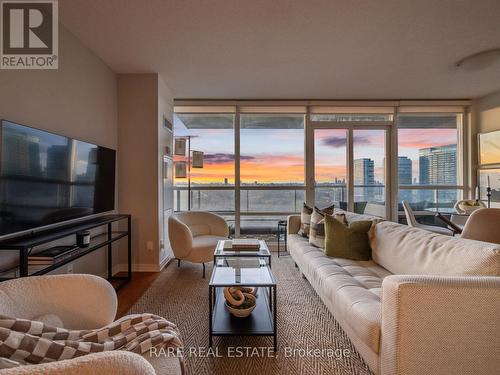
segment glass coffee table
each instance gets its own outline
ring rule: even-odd
[[[267,260],[267,264],[271,267],[271,254],[265,241],[261,240],[259,241],[260,247],[258,251],[256,250],[251,251],[245,250],[232,250],[224,249],[224,242],[227,240],[220,240],[217,244],[214,254],[214,266],[218,260],[222,258],[256,258],[264,260]]]
[[[277,337],[276,318],[277,314],[276,283],[270,267],[262,259],[237,257],[217,259],[212,274],[209,285],[209,346],[212,348],[213,336],[272,336],[274,351],[277,351]],[[224,287],[258,287],[256,306],[250,316],[243,318],[234,317],[226,308],[223,292]]]

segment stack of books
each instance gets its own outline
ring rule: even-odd
[[[233,239],[231,242],[231,246],[232,250],[237,251],[258,251],[260,248],[260,241],[256,239]]]
[[[29,266],[49,266],[54,264],[72,255],[74,250],[78,249],[78,246],[56,246],[45,250],[35,254],[30,255],[28,258],[28,262]]]

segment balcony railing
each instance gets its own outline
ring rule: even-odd
[[[287,215],[300,212],[302,205],[305,200],[306,187],[298,185],[281,185],[270,184],[266,185],[240,185],[240,222],[241,234],[262,233],[271,233],[276,231],[277,221],[285,219]],[[404,212],[401,204],[402,200],[407,200],[414,210],[418,220],[424,223],[441,225],[435,220],[433,213],[425,210],[430,207],[447,208],[453,207],[456,201],[462,197],[463,187],[451,186],[405,185],[399,187],[398,198],[398,214],[400,222],[405,222]],[[197,185],[191,188],[191,210],[212,211],[223,216],[234,228],[236,215],[235,202],[235,187],[230,185]],[[365,213],[368,203],[380,206],[379,212],[383,213],[385,209],[385,185],[380,184],[368,185],[355,184],[354,189],[354,211],[358,213]],[[336,207],[347,210],[348,206],[347,186],[343,184],[334,184],[322,183],[315,186],[315,204],[319,207],[325,207],[333,203]],[[174,207],[175,211],[186,211],[188,203],[188,188],[184,186],[175,186]]]

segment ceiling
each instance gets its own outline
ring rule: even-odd
[[[454,64],[463,57],[487,49],[500,47],[500,0],[273,0],[60,0],[60,20],[66,27],[99,56],[117,73],[159,72],[176,98],[235,99],[422,99],[477,98],[500,89],[500,63],[475,72],[455,69]]]

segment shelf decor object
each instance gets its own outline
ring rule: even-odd
[[[226,287],[224,290],[225,305],[228,311],[234,316],[238,318],[245,318],[249,316],[256,307],[256,296],[255,296],[257,288],[251,288]]]
[[[178,137],[180,138],[175,138],[174,147],[174,155],[179,156],[185,156],[186,154],[186,138],[182,137]]]
[[[195,168],[203,168],[204,162],[204,153],[200,151],[192,151],[192,167]]]
[[[182,161],[177,161],[179,162],[175,162],[175,178],[187,178],[187,163]]]
[[[204,153],[200,151],[191,150],[191,140],[192,136],[182,136],[180,137],[175,137],[175,144],[174,151],[175,155],[180,156],[186,157],[186,143],[187,145],[187,161],[176,161],[175,164],[176,178],[188,178],[188,211],[192,210],[191,209],[191,168],[203,168],[204,157]]]

